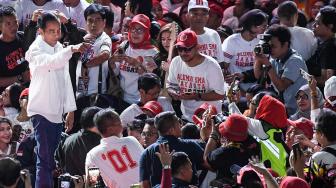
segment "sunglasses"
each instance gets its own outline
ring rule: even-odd
[[[191,50],[196,46],[188,47],[190,48],[178,46],[176,48],[178,52],[182,52],[183,51],[187,53],[191,52]]]
[[[300,96],[299,94],[295,96],[295,99],[297,100],[304,99],[302,100],[307,100],[308,99],[308,95],[307,94],[301,95]]]

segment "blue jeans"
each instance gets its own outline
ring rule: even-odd
[[[53,179],[52,172],[55,168],[54,154],[60,140],[62,129],[62,123],[53,123],[49,121],[44,117],[40,115],[35,115],[31,117],[34,128],[35,133],[35,138],[37,145],[37,152],[36,173],[36,177],[35,188],[53,188]]]

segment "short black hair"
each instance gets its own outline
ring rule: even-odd
[[[321,22],[325,25],[327,26],[331,24],[333,25],[332,32],[336,33],[336,8],[331,6],[328,6],[321,8],[319,14],[320,12],[321,18]]]
[[[278,6],[277,14],[280,19],[283,19],[290,20],[294,15],[298,14],[298,9],[296,3],[291,1],[286,1],[282,3]]]
[[[154,120],[154,124],[156,128],[157,128],[160,135],[164,135],[169,131],[174,123],[175,119],[176,121],[176,116],[175,112],[171,111],[164,111],[166,112],[162,112],[155,116]]]
[[[323,109],[317,118],[316,129],[317,131],[322,133],[327,139],[329,142],[333,142],[336,141],[336,133],[335,135],[336,129],[335,123],[336,121],[336,112],[327,109],[324,110]]]
[[[145,123],[147,119],[148,118],[146,114],[139,114],[141,115],[137,115],[132,122],[131,122],[126,126],[131,130],[137,130],[141,132],[142,132],[143,129],[145,125]]]
[[[3,186],[13,186],[16,182],[17,180],[20,176],[21,165],[20,162],[14,159],[9,157],[5,157],[0,159],[0,187]]]
[[[111,108],[106,108],[101,110],[95,114],[94,119],[95,126],[97,127],[99,132],[104,135],[105,133],[106,135],[108,128],[112,125],[107,123],[109,121],[120,121],[120,118],[117,112],[116,112]]]
[[[106,18],[106,12],[102,5],[94,3],[90,5],[84,10],[84,17],[86,21],[88,19],[86,18],[90,15],[98,13],[102,18],[103,19],[105,20]]]
[[[288,46],[290,49],[291,41],[291,34],[289,30],[286,26],[278,25],[279,24],[275,24],[268,28],[268,31],[267,29],[266,34],[268,34],[272,36],[273,37],[275,37],[280,41],[281,45],[284,45],[285,42],[288,42]]]
[[[143,14],[147,16],[151,21],[153,18],[153,16],[151,11],[152,9],[152,0],[140,0],[142,1],[136,0],[129,0],[130,6],[130,11],[134,14]]]
[[[253,26],[257,26],[261,25],[268,20],[268,15],[262,11],[258,9],[254,9],[252,10],[251,10],[242,15],[240,19],[239,20],[239,24],[243,31],[250,30]]]
[[[90,107],[88,107],[84,109],[81,115],[80,120],[80,124],[83,129],[86,129],[91,128],[95,126],[93,119],[94,119],[95,114],[101,110],[102,110],[102,108],[94,106]]]
[[[188,155],[184,152],[175,152],[172,156],[171,168],[172,174],[173,177],[179,174],[179,173],[181,169],[181,167],[183,167],[187,165],[189,161],[189,159]]]
[[[142,89],[146,92],[147,92],[151,89],[155,88],[156,87],[160,87],[161,89],[161,82],[160,77],[153,73],[146,73],[142,75],[138,78],[138,90]]]
[[[106,22],[106,26],[112,28],[113,28],[114,20],[114,14],[110,8],[108,7],[103,6],[103,8],[105,12]]]
[[[60,25],[60,22],[56,15],[54,13],[48,12],[43,12],[41,16],[39,17],[37,22],[38,28],[40,28],[44,30],[46,27],[48,22],[58,22]]]
[[[21,92],[23,91],[23,87],[19,84],[17,83],[15,83],[9,86],[9,95],[11,106],[19,110],[20,108],[20,103],[19,101]]]
[[[0,7],[0,23],[2,22],[3,18],[3,17],[8,16],[15,16],[16,18],[16,12],[14,8],[10,6],[3,6],[5,7]]]
[[[181,138],[184,139],[200,139],[200,131],[198,127],[193,123],[188,123],[181,128],[182,134]]]
[[[253,85],[249,87],[246,91],[246,93],[251,93],[253,96],[260,92],[264,90],[265,88],[263,85],[259,84],[253,84]]]

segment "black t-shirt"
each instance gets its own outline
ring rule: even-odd
[[[331,69],[336,71],[336,61],[335,63],[336,55],[336,41],[335,37],[324,42],[319,46],[318,51],[319,51],[318,56],[319,56],[318,59],[320,60],[321,68],[324,69]]]
[[[240,146],[232,145],[230,145],[223,147],[218,148],[212,151],[208,154],[207,160],[211,167],[215,170],[217,174],[216,179],[227,178],[232,179],[233,175],[230,171],[230,167],[234,164],[238,165],[238,166],[242,167],[248,164],[248,159],[252,157],[250,156],[255,156],[260,154],[260,148],[258,144],[254,138],[250,136],[249,136],[247,140],[240,144]]]
[[[22,73],[28,69],[28,63],[25,59],[25,52],[23,49],[23,42],[21,37],[20,37],[18,33],[17,36],[15,40],[11,42],[5,42],[1,40],[0,41],[0,77],[7,77],[16,76]]]

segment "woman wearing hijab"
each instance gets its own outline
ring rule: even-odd
[[[308,84],[304,85],[298,90],[298,91],[295,96],[298,109],[295,114],[294,114],[289,118],[292,120],[297,120],[303,117],[309,119],[310,119],[311,109],[311,92]],[[318,89],[320,88],[316,88],[317,93],[317,97],[318,103],[319,108],[322,108],[324,104],[324,100],[322,92]]]
[[[146,72],[153,72],[153,70],[157,68],[153,58],[158,52],[155,46],[151,44],[150,35],[150,20],[145,14],[139,14],[134,16],[129,26],[128,35],[128,41],[121,44],[119,49],[110,60],[110,67],[114,69],[114,72],[120,76],[120,85],[124,92],[123,99],[126,103],[131,104],[139,102],[140,94],[138,90],[138,86],[137,82],[140,75]]]

